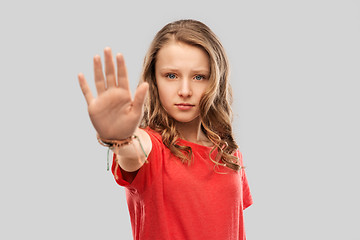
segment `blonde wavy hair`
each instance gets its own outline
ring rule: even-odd
[[[208,54],[210,62],[210,85],[200,100],[200,109],[201,129],[214,146],[209,155],[211,161],[215,162],[215,166],[222,165],[234,170],[240,170],[242,167],[238,159],[234,154],[238,146],[233,137],[231,122],[232,122],[232,112],[231,108],[232,98],[232,91],[229,82],[229,63],[223,47],[216,35],[204,23],[194,20],[179,20],[168,24],[159,31],[154,38],[145,57],[143,67],[140,83],[145,82],[149,83],[149,93],[145,103],[144,112],[140,127],[144,128],[149,127],[162,135],[162,141],[170,150],[174,155],[181,159],[182,162],[190,164],[192,160],[192,151],[191,147],[178,145],[179,134],[176,129],[175,125],[176,121],[170,116],[167,113],[161,104],[156,83],[155,72],[155,66],[158,51],[169,42],[173,40],[177,41],[204,49]],[[215,159],[212,159],[211,153],[217,149],[218,153]]]

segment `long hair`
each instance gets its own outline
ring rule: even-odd
[[[231,122],[232,122],[232,112],[231,108],[232,98],[232,91],[229,82],[229,63],[223,47],[216,35],[204,24],[195,20],[179,20],[168,24],[159,31],[154,38],[145,57],[140,82],[147,82],[149,85],[149,93],[144,108],[144,113],[140,127],[144,128],[148,126],[162,135],[163,143],[169,148],[172,153],[184,162],[191,163],[192,157],[192,152],[191,147],[178,145],[179,134],[176,129],[175,124],[175,120],[169,116],[161,104],[156,83],[155,70],[155,65],[157,58],[157,54],[161,48],[169,42],[173,40],[201,48],[207,52],[210,60],[210,82],[209,86],[201,98],[199,106],[200,110],[201,128],[204,133],[214,146],[209,155],[211,161],[218,165],[222,165],[235,170],[238,170],[242,168],[237,157],[233,156],[238,146],[233,137]],[[211,155],[217,148],[218,152],[215,159],[212,159]]]

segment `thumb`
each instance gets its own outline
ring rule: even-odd
[[[143,108],[144,102],[149,88],[149,84],[145,82],[141,84],[140,84],[136,90],[135,93],[133,103],[133,107],[135,112],[141,112]]]

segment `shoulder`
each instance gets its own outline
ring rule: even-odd
[[[162,143],[162,137],[160,133],[158,132],[157,132],[149,127],[148,127],[141,129],[144,130],[150,137],[152,142],[155,143]]]
[[[238,148],[236,151],[235,149],[234,156],[238,157],[239,161],[241,161],[242,163],[243,157],[242,153]]]
[[[164,150],[165,146],[163,143],[161,134],[158,132],[148,127],[141,129],[145,132],[146,132],[150,139],[151,143],[151,151],[149,155],[149,157],[152,155],[156,154],[156,155],[161,153]]]

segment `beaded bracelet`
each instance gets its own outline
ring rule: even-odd
[[[109,152],[115,148],[119,148],[123,146],[131,144],[133,141],[133,139],[136,139],[138,141],[142,151],[145,157],[145,163],[148,163],[147,158],[148,156],[145,151],[139,137],[136,135],[131,136],[128,138],[121,140],[112,140],[104,139],[100,138],[99,134],[97,134],[97,139],[99,143],[103,146],[108,147],[107,156],[107,171],[109,171]],[[141,162],[141,158],[135,146],[134,145],[139,161],[140,162]]]

